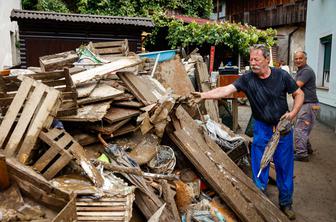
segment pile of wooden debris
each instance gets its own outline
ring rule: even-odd
[[[162,61],[154,60],[128,52],[126,43],[119,47],[124,53],[102,58],[92,52],[103,55],[118,51],[115,43],[98,44],[94,43],[79,52],[67,52],[40,58],[41,67],[32,69],[37,73],[1,77],[1,96],[0,101],[1,111],[0,140],[1,152],[0,161],[1,171],[0,175],[1,199],[12,198],[11,204],[1,200],[0,209],[1,221],[128,221],[133,220],[168,221],[287,221],[286,217],[261,193],[235,163],[241,156],[234,153],[235,149],[247,149],[248,139],[243,136],[236,135],[220,122],[217,104],[212,100],[198,106],[190,106],[193,99],[190,95],[195,89],[179,56]],[[193,65],[195,70],[196,88],[201,91],[209,90],[207,67],[200,55],[189,55],[188,66]],[[41,206],[52,209],[53,214],[47,215]],[[29,204],[31,200],[35,201],[35,206]],[[103,47],[99,50],[94,52],[95,47]],[[229,149],[230,155],[225,154]]]

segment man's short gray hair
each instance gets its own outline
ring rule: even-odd
[[[300,53],[304,54],[304,57],[307,58],[307,53],[306,52],[302,50],[297,50],[299,51],[295,51],[295,54]]]
[[[270,56],[270,48],[264,44],[254,44],[251,48],[250,46],[250,51],[255,50],[261,50],[263,54],[263,55],[265,58],[269,58]]]

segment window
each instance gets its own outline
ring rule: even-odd
[[[332,35],[328,35],[328,36],[321,38],[320,40],[324,48],[324,52],[323,67],[322,83],[322,87],[326,87],[327,88],[329,87],[330,71],[331,54],[332,40]]]

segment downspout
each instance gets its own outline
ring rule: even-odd
[[[290,63],[290,57],[291,45],[291,41],[292,35],[301,27],[296,27],[293,31],[289,33],[288,38],[288,51],[287,64],[289,67]]]

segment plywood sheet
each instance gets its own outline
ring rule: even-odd
[[[91,122],[98,121],[102,120],[105,115],[110,107],[110,101],[106,101],[108,102],[103,102],[99,103],[91,104],[86,105],[78,109],[78,113],[75,115],[60,117],[59,119],[62,121],[71,121],[84,122],[88,121]]]
[[[136,116],[140,114],[140,112],[139,110],[124,108],[115,107],[111,107],[108,111],[106,115],[104,116],[104,120],[105,120],[110,123],[114,123],[122,120],[132,118],[130,117]]]
[[[173,60],[169,60],[164,62],[159,65],[158,70],[155,74],[155,77],[166,89],[169,88],[173,89],[174,93],[178,94],[179,95],[186,96],[195,91],[193,86],[182,63],[179,59],[175,59]]]
[[[114,98],[123,94],[123,91],[118,90],[111,86],[103,83],[99,83],[93,90],[88,97],[77,100],[79,105],[84,104],[92,103],[94,102],[108,100]]]

